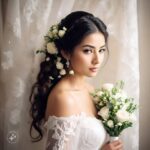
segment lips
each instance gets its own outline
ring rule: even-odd
[[[98,70],[98,68],[96,67],[92,67],[94,68],[89,68],[89,70],[93,72],[97,72]]]

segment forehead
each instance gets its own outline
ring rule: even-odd
[[[92,33],[86,36],[79,45],[82,45],[80,46],[85,45],[87,44],[92,45],[96,47],[100,47],[104,45],[105,45],[105,39],[103,34],[99,32],[94,32],[96,33]]]

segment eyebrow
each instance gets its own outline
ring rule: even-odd
[[[95,48],[95,47],[91,45],[86,44],[86,45],[81,46],[84,47],[88,47],[96,49]],[[101,48],[106,47],[106,44],[100,47]]]

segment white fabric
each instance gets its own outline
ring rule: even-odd
[[[82,112],[81,113],[77,115],[73,115],[66,117],[62,117],[50,116],[45,124],[46,132],[46,139],[45,150],[99,150],[105,142],[106,140],[106,132],[100,120],[97,119],[97,118],[86,115],[86,113]]]

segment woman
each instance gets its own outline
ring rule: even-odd
[[[45,60],[41,63],[40,70],[37,80],[33,87],[30,99],[32,105],[31,110],[31,115],[33,119],[30,130],[30,134],[34,141],[39,141],[43,136],[42,127],[43,123],[47,131],[46,149],[51,150],[96,150],[100,149],[105,150],[118,150],[122,149],[122,143],[120,140],[106,144],[106,133],[101,122],[96,117],[97,112],[91,97],[90,94],[93,90],[93,87],[86,82],[85,77],[95,77],[104,60],[105,53],[108,51],[107,46],[107,41],[108,35],[105,24],[98,18],[89,13],[81,11],[76,12],[73,12],[67,16],[57,25],[51,27],[48,33],[45,37],[46,42],[45,45],[45,51],[46,55]],[[35,138],[32,137],[32,130],[33,126],[39,134],[39,136]]]

